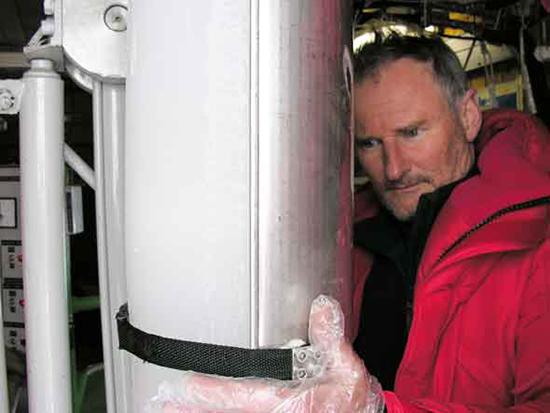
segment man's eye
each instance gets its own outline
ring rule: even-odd
[[[379,145],[380,144],[380,140],[373,138],[365,138],[363,139],[357,139],[356,141],[356,145],[358,149],[370,149],[375,147]]]
[[[411,128],[406,128],[402,130],[402,135],[405,137],[414,137],[418,136],[419,130],[419,128],[417,127],[409,127]]]

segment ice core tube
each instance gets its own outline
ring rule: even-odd
[[[339,299],[348,313],[350,304],[351,195],[351,8],[347,0],[262,1],[258,0],[151,1],[135,0],[131,4],[129,24],[129,65],[126,89],[125,198],[125,255],[131,323],[142,330],[165,337],[250,348],[279,346],[295,338],[307,339],[307,317],[312,299],[325,292]],[[159,382],[181,374],[176,371],[135,360],[132,365],[134,408],[136,412],[157,390]]]

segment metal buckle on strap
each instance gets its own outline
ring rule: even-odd
[[[299,347],[292,350],[293,354],[292,373],[293,380],[303,380],[313,378],[319,376],[323,370],[324,362],[324,357],[320,350],[312,346],[307,346],[303,347]]]

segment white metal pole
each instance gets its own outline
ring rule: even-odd
[[[27,374],[29,397],[29,412],[60,413],[71,412],[71,392],[68,322],[67,284],[64,269],[65,236],[64,217],[64,163],[63,159],[64,113],[63,82],[54,70],[53,62],[45,59],[36,59],[31,62],[31,68],[24,76],[24,92],[20,114],[20,144],[22,227],[22,241],[25,263],[23,267],[25,308]]]
[[[97,235],[98,261],[98,272],[100,291],[100,305],[102,332],[103,355],[107,410],[110,413],[115,412],[114,372],[113,369],[113,351],[111,345],[113,338],[110,321],[112,310],[109,293],[105,216],[106,212],[104,197],[104,160],[103,145],[104,141],[103,130],[103,84],[99,81],[94,81],[93,93],[94,167],[96,182],[96,213]]]
[[[95,189],[95,177],[94,172],[78,154],[68,145],[64,143],[64,155],[65,161],[86,183],[93,189]]]
[[[281,345],[294,338],[306,338],[309,305],[318,293],[333,294],[348,308],[350,303],[351,223],[351,73],[348,54],[351,44],[351,8],[346,0],[302,0],[273,2],[257,0],[204,0],[199,2],[175,0],[134,0],[130,5],[126,115],[129,140],[125,148],[125,260],[130,321],[144,331],[165,337],[253,348]],[[180,372],[146,363],[132,357],[133,411],[138,413],[157,392],[159,383],[179,376]],[[162,27],[150,23],[162,20]]]
[[[123,161],[125,89],[124,85],[94,82],[94,151],[96,182],[96,210],[102,322],[107,404],[109,412],[127,412],[129,403],[129,376],[128,355],[118,350],[118,335],[113,333],[117,330],[115,316],[119,307],[126,302],[126,280],[124,271],[123,228]]]
[[[124,155],[125,127],[125,84],[104,84],[103,98],[104,112],[104,135],[106,139],[104,143],[104,175],[105,181],[104,186],[105,194],[108,259],[111,310],[110,317],[112,331],[117,331],[117,325],[114,315],[121,305],[127,302],[127,289],[124,260]],[[122,413],[129,411],[130,401],[130,363],[128,354],[118,350],[118,334],[113,334],[112,339],[116,402],[117,412]]]
[[[5,351],[4,346],[0,344],[0,413],[9,413],[8,387],[6,366]],[[2,309],[2,298],[0,294],[0,320],[3,320]]]

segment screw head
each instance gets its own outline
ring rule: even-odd
[[[110,30],[120,32],[126,31],[127,27],[127,13],[128,11],[126,7],[122,5],[112,5],[108,8],[107,8],[104,14],[104,21],[106,25]]]
[[[5,111],[6,111],[14,107],[15,103],[15,98],[11,92],[9,90],[3,89],[4,90],[0,90],[0,110]]]
[[[297,354],[297,359],[298,361],[303,363],[307,358],[307,353],[304,351],[299,351]]]
[[[307,376],[307,371],[302,369],[297,372],[296,377],[301,380],[301,379],[305,379]]]

